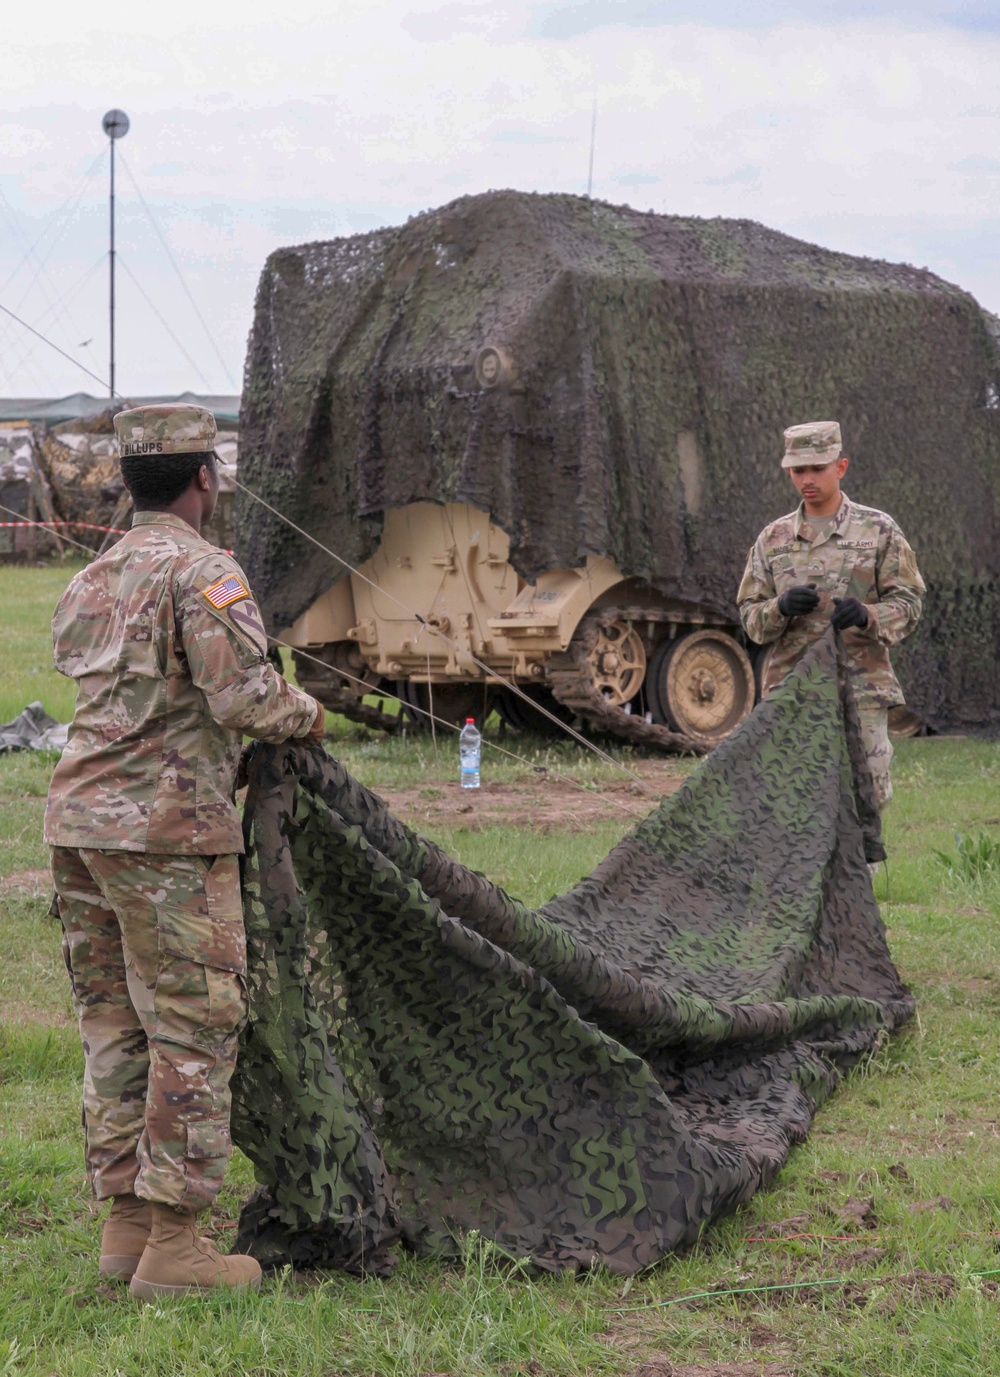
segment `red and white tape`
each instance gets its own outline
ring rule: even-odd
[[[17,522],[0,522],[0,529],[23,528],[55,528],[70,527],[123,535],[127,534],[126,530],[77,521],[64,521],[42,522],[21,521]]]
[[[27,528],[44,528],[48,529],[70,527],[115,534],[123,536],[129,533],[126,530],[83,522],[71,521],[37,522],[22,521],[18,522],[0,522],[0,529]],[[224,553],[233,556],[233,550],[224,548]]]

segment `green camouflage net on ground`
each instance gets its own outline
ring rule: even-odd
[[[246,881],[251,1007],[234,1088],[234,1135],[264,1184],[243,1210],[238,1245],[267,1261],[385,1271],[397,1240],[425,1253],[452,1255],[473,1227],[511,1255],[554,1268],[602,1265],[629,1274],[685,1243],[771,1180],[845,1070],[914,1011],[890,958],[865,861],[883,854],[854,713],[832,631],[769,698],[575,888],[532,911],[407,828],[333,759],[302,746],[259,747],[251,764]]]

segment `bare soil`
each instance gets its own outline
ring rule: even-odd
[[[0,897],[17,890],[23,890],[34,898],[50,896],[53,888],[51,874],[47,869],[25,869],[0,878]]]
[[[377,791],[395,814],[418,831],[430,822],[436,826],[477,831],[489,826],[524,827],[539,832],[588,830],[614,818],[624,817],[637,822],[650,813],[662,797],[675,792],[686,776],[671,760],[635,761],[631,768],[638,779],[594,783],[577,781],[571,775],[540,771],[526,772],[511,783],[485,780],[477,791],[465,790],[456,782],[441,782],[402,789],[381,789]]]
[[[633,1377],[796,1377],[794,1370],[781,1363],[768,1363],[762,1366],[759,1362],[743,1362],[702,1365],[674,1365],[665,1355],[650,1359],[635,1370]]]

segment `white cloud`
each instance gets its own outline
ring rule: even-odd
[[[599,98],[594,194],[680,214],[748,216],[844,250],[917,258],[973,289],[993,310],[1000,310],[1000,279],[986,246],[993,221],[1000,126],[995,77],[1000,61],[1000,34],[890,22],[724,26],[693,22],[663,24],[646,0],[632,4],[637,27],[586,27],[563,41],[538,37],[539,5],[388,0],[376,7],[361,0],[307,1],[276,20],[271,4],[181,0],[168,8],[127,10],[112,33],[91,21],[54,23],[46,5],[20,11],[5,35],[5,79],[0,96],[0,187],[20,224],[21,240],[2,238],[0,282],[15,268],[22,248],[82,186],[79,209],[44,270],[56,297],[100,254],[104,238],[104,169],[83,177],[104,144],[99,117],[114,103],[129,111],[133,127],[121,148],[218,334],[231,372],[238,377],[256,282],[265,254],[280,243],[361,230],[490,186],[581,192],[586,186],[592,99]],[[123,254],[179,334],[191,325],[171,270],[124,175],[120,180]],[[187,385],[191,371],[170,340],[147,328],[119,365],[133,391]],[[26,390],[26,375],[0,326],[0,392]],[[98,290],[73,306],[82,333],[103,338],[103,311]],[[32,364],[57,392],[77,387],[74,371],[38,351]],[[189,346],[216,387],[229,385],[196,328]],[[42,317],[48,303],[36,293],[24,302],[30,318]],[[18,292],[34,270],[29,264],[14,281]]]

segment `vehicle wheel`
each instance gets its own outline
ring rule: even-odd
[[[904,705],[898,705],[889,709],[888,716],[888,726],[889,734],[892,739],[904,739],[928,733],[924,719]]]
[[[611,706],[620,707],[634,697],[641,687],[646,671],[646,653],[640,634],[628,623],[619,621],[606,621],[598,624],[594,644],[587,657],[594,686]]]
[[[518,731],[534,732],[550,735],[562,735],[557,724],[540,712],[535,711],[525,700],[505,686],[496,692],[495,705],[499,714],[509,726]],[[573,715],[556,700],[549,689],[540,685],[519,685],[521,690],[532,702],[536,702],[560,722],[570,722]]]
[[[342,694],[346,693],[360,700],[380,683],[380,675],[368,667],[356,642],[340,641],[316,648],[307,653],[295,650],[293,656],[297,681],[302,688],[324,703],[324,692],[332,689],[334,696],[327,705],[334,711],[340,710],[334,705]]]
[[[662,643],[653,658],[647,678],[647,691],[656,716],[673,729],[707,744],[715,744],[736,727],[752,710],[755,698],[754,672],[749,657],[733,637],[718,629],[700,629]]]
[[[402,710],[410,720],[410,725],[415,729],[429,732],[431,728],[430,712],[436,720],[435,726],[440,728],[444,724],[461,727],[468,717],[472,717],[481,730],[492,708],[491,693],[482,683],[442,683],[430,685],[406,680],[396,682],[396,692],[406,705]]]

